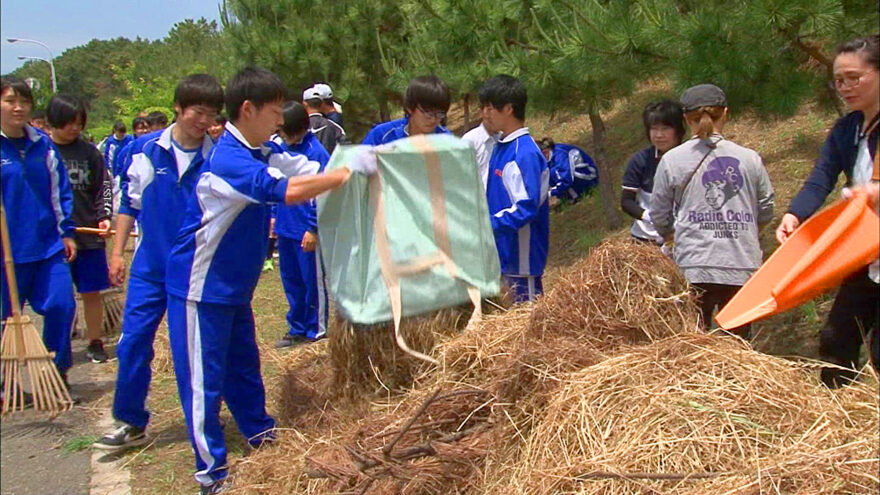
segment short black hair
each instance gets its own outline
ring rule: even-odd
[[[326,98],[328,99],[323,99],[321,100],[323,104],[334,105],[335,100],[332,98]]]
[[[225,125],[227,121],[226,117],[221,114],[218,114],[215,118],[215,122],[216,124]]]
[[[540,149],[542,150],[551,149],[555,147],[555,141],[548,137],[544,137],[536,144],[538,144]]]
[[[321,106],[322,100],[318,98],[311,98],[309,99],[304,100],[304,103],[308,104],[311,108],[317,109]]]
[[[156,110],[156,111],[151,112],[147,115],[146,120],[150,127],[160,126],[164,127],[168,125],[168,117],[164,112]]]
[[[854,39],[839,45],[836,51],[836,55],[847,53],[861,53],[866,64],[880,71],[880,34],[875,34]]]
[[[40,119],[45,120],[46,118],[46,111],[42,109],[34,109],[31,113],[30,121],[31,120],[38,120]]]
[[[309,117],[304,107],[301,103],[294,101],[289,101],[284,104],[282,112],[284,122],[280,129],[287,135],[292,136],[304,130],[309,128]]]
[[[446,84],[437,75],[429,75],[414,78],[409,83],[404,95],[404,108],[408,111],[412,110],[418,107],[427,110],[447,112],[450,105],[450,93]]]
[[[652,125],[659,124],[668,126],[674,128],[679,141],[683,140],[685,133],[685,129],[683,113],[683,108],[681,104],[670,99],[661,100],[649,103],[645,108],[642,117],[646,136],[650,141],[650,129]]]
[[[478,94],[480,103],[484,106],[488,104],[496,109],[500,110],[509,103],[512,107],[514,116],[521,121],[525,121],[525,110],[527,102],[527,94],[525,86],[520,80],[512,76],[501,74],[493,77],[486,81],[480,89]]]
[[[135,117],[132,121],[132,130],[135,130],[138,126],[143,125],[149,126],[149,124],[146,118],[142,117]]]
[[[222,110],[224,99],[223,88],[214,76],[206,74],[193,74],[184,78],[175,89],[174,102],[183,109],[195,105],[203,105],[215,109],[218,113]]]
[[[52,96],[47,106],[46,115],[49,125],[53,128],[59,129],[65,126],[79,118],[84,128],[87,120],[87,115],[84,103],[81,99],[74,95],[65,93],[60,93]]]
[[[20,96],[24,98],[32,105],[34,101],[31,89],[23,79],[15,76],[8,75],[0,77],[0,95],[8,89],[10,89]]]
[[[117,132],[123,132],[123,133],[127,131],[126,127],[123,121],[121,120],[117,120],[114,124],[112,129],[114,133]]]
[[[258,108],[268,103],[286,100],[287,89],[285,85],[277,75],[263,68],[249,65],[234,75],[227,85],[225,101],[227,114],[234,123],[239,119],[241,106],[246,101],[250,101]]]

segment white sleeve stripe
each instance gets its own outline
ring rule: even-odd
[[[46,163],[50,179],[50,199],[52,208],[56,218],[56,226],[59,234],[63,234],[62,223],[64,219],[64,214],[61,206],[60,189],[60,178],[58,168],[58,160],[53,149],[50,147],[47,154]]]
[[[630,191],[637,192],[641,189],[636,187],[622,186],[622,189],[625,190]]]
[[[502,181],[508,194],[511,203],[515,204],[520,201],[528,199],[528,194],[525,188],[520,169],[514,160],[505,164],[502,173]]]

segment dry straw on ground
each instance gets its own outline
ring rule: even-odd
[[[329,335],[330,345],[329,349],[334,378],[333,387],[350,399],[366,393],[385,392],[398,392],[411,386],[414,374],[425,363],[405,353],[398,347],[395,341],[393,324],[389,323],[367,326],[357,325],[338,317]],[[410,348],[421,353],[431,355],[438,340],[446,338],[464,328],[473,310],[471,305],[442,310],[419,316],[403,318],[400,325],[400,334]]]
[[[811,367],[755,352],[739,339],[714,335],[681,335],[619,355],[566,377],[565,383],[545,410],[522,454],[508,470],[512,480],[503,491],[535,494],[570,493],[593,494],[689,493],[702,494],[780,492],[802,494],[835,493],[878,493],[878,398],[873,377],[842,392],[832,392],[819,384]]]
[[[800,495],[824,483],[840,488],[870,486],[869,471],[877,469],[877,396],[867,384],[834,394],[822,388],[803,365],[759,354],[735,338],[695,333],[699,315],[685,282],[672,263],[653,247],[619,240],[605,243],[559,278],[550,292],[535,303],[486,317],[476,329],[448,336],[446,322],[420,330],[440,342],[432,352],[442,364],[438,367],[414,363],[402,368],[403,384],[413,377],[410,391],[401,394],[390,388],[380,403],[376,394],[342,393],[351,380],[340,383],[329,377],[332,368],[358,374],[370,393],[385,376],[331,350],[329,357],[319,349],[288,357],[279,390],[281,425],[294,427],[282,433],[278,447],[253,453],[235,468],[237,493],[358,493],[381,494],[464,493],[683,493],[751,493],[745,487],[793,486]],[[344,349],[357,349],[363,355],[376,344],[394,346],[390,333],[379,342],[348,343]],[[620,476],[649,475],[638,479],[620,480]],[[674,479],[649,479],[668,474]]]

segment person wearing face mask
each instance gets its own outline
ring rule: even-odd
[[[68,94],[56,94],[50,100],[47,107],[47,118],[50,128],[50,135],[66,166],[74,200],[74,205],[72,217],[77,227],[97,228],[109,232],[112,212],[110,178],[99,150],[81,138],[81,133],[86,123],[87,116],[84,104],[79,98]],[[109,360],[102,343],[103,318],[103,302],[100,292],[110,287],[107,259],[105,249],[104,235],[75,234],[78,256],[70,264],[74,283],[82,298],[88,339],[87,356],[95,363],[103,363]]]
[[[681,144],[685,133],[683,113],[680,104],[668,99],[649,103],[644,109],[642,117],[646,135],[651,145],[630,157],[622,180],[623,192],[621,198],[621,209],[635,219],[630,230],[631,236],[636,240],[663,244],[663,239],[657,232],[651,219],[649,208],[657,166],[664,153]]]
[[[835,188],[842,173],[848,187],[867,188],[872,199],[876,198],[878,165],[878,114],[880,110],[880,34],[847,41],[838,47],[833,67],[835,87],[851,112],[837,121],[827,139],[811,173],[783,217],[776,231],[777,240],[782,244],[805,221],[819,209]],[[862,335],[874,332],[871,348],[875,370],[880,359],[880,341],[877,337],[880,302],[880,271],[876,262],[851,276],[842,284],[820,335],[819,357],[838,366],[822,368],[821,379],[828,387],[839,387],[854,379],[862,342]]]
[[[406,116],[400,119],[378,124],[371,129],[361,144],[376,146],[414,135],[435,133],[450,134],[449,130],[441,125],[446,116],[450,105],[450,96],[448,88],[436,75],[416,77],[410,82],[404,95],[404,108]]]

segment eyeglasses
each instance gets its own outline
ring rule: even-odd
[[[437,110],[432,111],[430,110],[426,110],[421,107],[417,107],[422,113],[428,117],[435,118],[433,119],[441,120],[445,119],[447,115],[446,112]]]
[[[869,73],[867,72],[857,75],[848,75],[840,77],[835,77],[832,82],[835,88],[839,89],[844,88],[851,88],[856,86],[860,84],[862,79]]]

